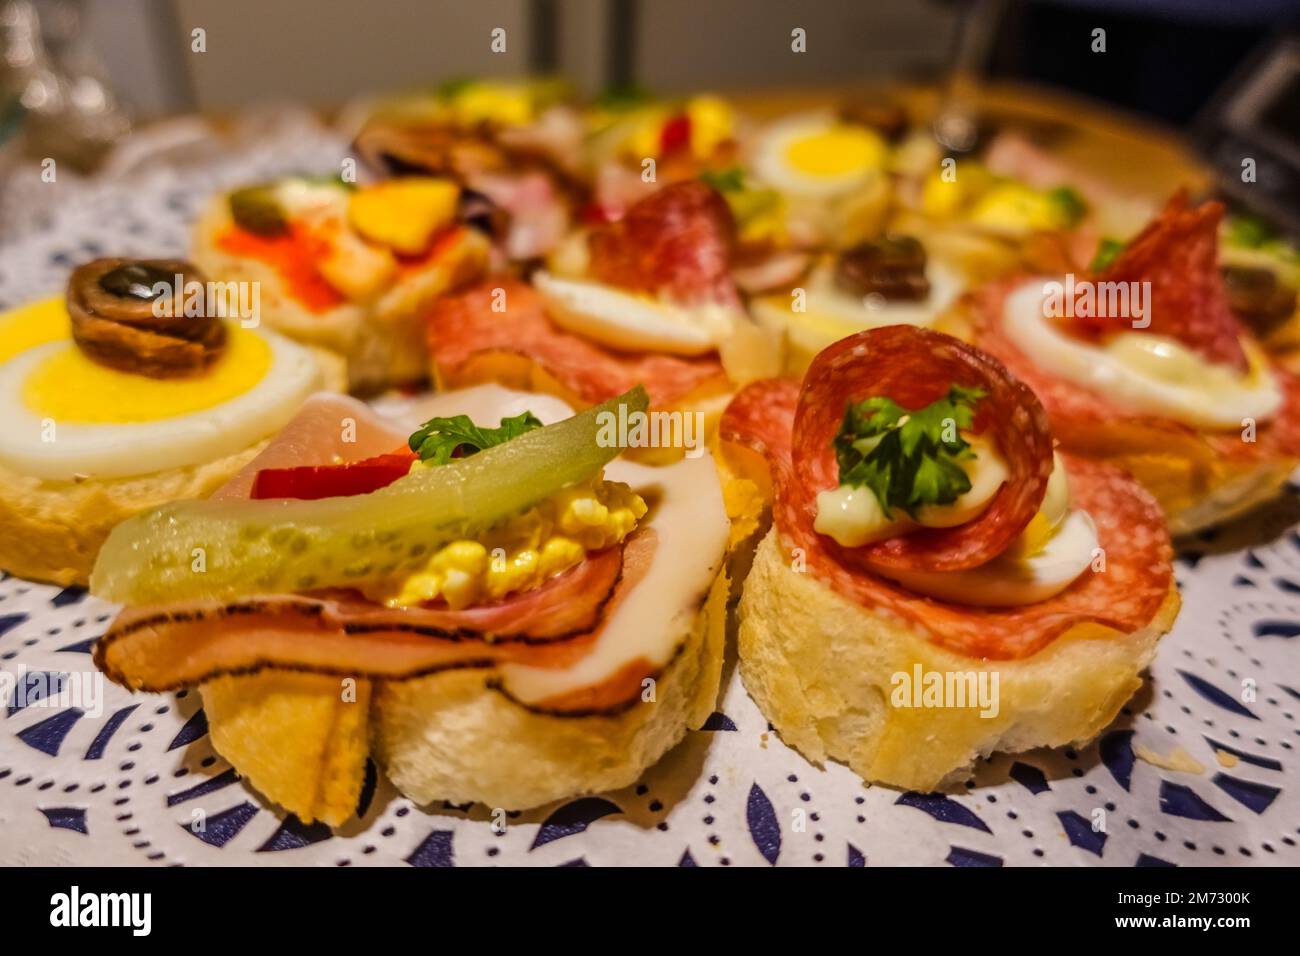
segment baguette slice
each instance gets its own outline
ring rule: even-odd
[[[820,765],[830,758],[844,763],[865,779],[905,789],[929,791],[961,781],[975,760],[996,751],[1014,752],[1087,741],[1106,727],[1141,684],[1140,673],[1153,657],[1158,639],[1171,627],[1180,603],[1175,587],[1148,626],[1128,635],[1094,624],[1077,625],[1036,654],[1020,660],[986,660],[966,657],[935,645],[896,617],[867,609],[841,597],[811,575],[791,570],[772,531],[759,544],[740,604],[738,644],[742,679],[749,693],[786,742]],[[918,664],[923,672],[997,673],[997,714],[982,717],[979,707],[949,708],[892,706],[896,674],[913,675]]]
[[[653,702],[641,700],[615,714],[580,716],[551,715],[524,707],[492,688],[486,675],[472,670],[450,671],[420,679],[380,684],[375,697],[372,738],[376,759],[398,789],[418,803],[477,801],[494,808],[525,809],[570,796],[620,788],[631,784],[685,736],[687,729],[698,729],[714,709],[722,669],[729,584],[725,574],[718,575],[675,657],[656,682]]]

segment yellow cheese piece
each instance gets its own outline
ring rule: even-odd
[[[459,185],[449,180],[426,177],[412,177],[392,180],[357,190],[350,198],[348,214],[351,226],[366,239],[387,246],[404,255],[418,255],[427,249],[434,235],[453,222],[459,197]]]

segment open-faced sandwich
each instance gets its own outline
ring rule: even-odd
[[[116,523],[136,513],[173,500],[205,496],[232,477],[264,447],[269,436],[285,424],[308,394],[323,387],[341,387],[341,368],[328,357],[272,333],[255,329],[256,298],[214,289],[194,266],[184,261],[107,258],[85,263],[70,274],[66,299],[50,298],[0,315],[0,398],[7,423],[0,433],[0,569],[18,576],[64,584],[85,583],[102,542]]]
[[[1275,366],[1233,314],[1217,258],[1217,231],[1223,208],[1215,202],[1192,208],[1180,193],[1143,232],[1099,260],[1089,275],[1007,279],[982,290],[968,302],[975,343],[996,356],[1037,393],[1047,411],[1055,437],[1068,451],[1117,464],[1132,473],[1159,501],[1176,536],[1229,519],[1277,495],[1300,460],[1300,385],[1293,375]]]
[[[1085,206],[1077,191],[1067,186],[1037,189],[1010,176],[996,176],[977,159],[944,157],[929,130],[918,126],[907,136],[907,114],[895,104],[849,102],[836,113],[796,113],[766,127],[745,151],[746,172],[713,177],[731,205],[741,229],[735,276],[741,288],[753,296],[749,309],[760,324],[785,338],[785,373],[801,375],[817,352],[852,333],[898,323],[945,330],[944,313],[965,289],[1027,266],[1065,270],[1071,260],[1067,235],[1084,216]]]
[[[350,398],[317,395],[250,465],[210,500],[158,508],[120,525],[107,542],[91,579],[93,593],[127,606],[96,646],[96,661],[109,678],[138,691],[200,687],[215,746],[256,789],[303,820],[340,824],[355,812],[370,753],[399,790],[421,803],[439,799],[521,809],[578,793],[626,786],[712,711],[720,678],[727,582],[722,570],[729,526],[708,454],[656,469],[622,460],[616,422],[634,420],[647,406],[640,388],[576,415],[555,398],[485,387],[436,396],[423,411],[433,416],[411,435]]]
[[[983,755],[1087,740],[1103,729],[1141,684],[1140,674],[1179,610],[1168,533],[1154,499],[1118,468],[1055,451],[1046,414],[1033,392],[990,355],[942,333],[895,325],[850,336],[818,355],[803,378],[753,382],[739,393],[722,417],[720,436],[727,464],[772,490],[772,528],[758,546],[738,609],[741,677],[762,711],[787,742],[815,761],[842,760],[864,779],[928,791],[950,781]]]
[[[760,129],[741,152],[746,184],[776,194],[769,215],[776,219],[787,243],[799,249],[845,249],[881,234],[893,201],[893,187],[889,174],[890,144],[878,130],[854,116],[824,112],[790,114]]]
[[[512,263],[527,263],[547,254],[565,234],[588,196],[584,143],[585,126],[578,109],[568,102],[569,89],[563,82],[545,78],[517,80],[457,80],[435,91],[379,102],[356,137],[354,147],[372,171],[385,176],[431,176],[450,179],[463,186],[467,213],[491,225],[499,256]]]
[[[531,287],[520,281],[488,279],[463,294],[440,299],[427,310],[428,332],[435,379],[442,388],[491,381],[550,392],[578,405],[602,400],[643,382],[657,410],[698,410],[716,416],[735,382],[773,372],[777,360],[773,342],[748,319],[728,270],[735,226],[725,201],[705,183],[695,180],[667,186],[631,207],[621,219],[582,234],[566,253],[552,258],[551,269],[533,274]]]
[[[1226,217],[1221,231],[1220,260],[1231,308],[1244,325],[1271,351],[1279,354],[1287,366],[1295,370],[1300,342],[1300,246],[1282,235],[1263,219],[1244,213]]]
[[[460,186],[450,179],[411,177],[358,187],[335,179],[292,177],[247,187],[214,197],[193,229],[193,258],[208,275],[220,281],[258,282],[263,320],[272,328],[299,341],[331,350],[345,358],[350,389],[364,392],[421,380],[427,376],[427,358],[420,312],[430,301],[479,277],[487,265],[489,242],[482,232],[466,224]]]
[[[736,160],[741,120],[729,102],[715,95],[701,94],[682,99],[658,100],[637,89],[609,90],[583,111],[584,138],[581,159],[583,176],[590,184],[590,200],[582,212],[585,220],[597,222],[615,221],[656,189],[726,169]]]
[[[1150,215],[1150,202],[1114,191],[1106,182],[1073,164],[1064,162],[1015,130],[986,131],[972,150],[958,154],[938,143],[929,129],[917,127],[895,153],[894,168],[898,176],[899,207],[891,221],[891,228],[918,236],[938,254],[959,266],[972,282],[983,283],[1015,272],[1061,272],[1088,262],[1101,235],[1135,232]]]

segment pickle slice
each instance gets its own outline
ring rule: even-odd
[[[593,477],[621,451],[618,446],[602,447],[598,440],[605,413],[645,411],[647,394],[641,387],[561,421],[443,466],[419,469],[381,490],[360,496],[314,500],[221,500],[177,502],[134,517],[115,527],[101,550],[90,580],[92,592],[108,600],[135,605],[301,591],[327,587],[351,586],[421,567],[433,551],[449,541],[474,535],[534,505],[558,491]]]
[[[280,203],[273,183],[240,188],[231,193],[228,201],[232,219],[239,227],[255,234],[270,237],[288,233],[288,218]]]

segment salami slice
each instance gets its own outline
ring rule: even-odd
[[[546,315],[539,297],[524,281],[499,278],[435,302],[426,318],[429,345],[439,379],[452,385],[467,384],[464,378],[476,360],[493,355],[517,355],[537,364],[564,387],[585,402],[594,403],[622,393],[637,384],[645,385],[653,406],[671,405],[701,387],[725,384],[726,376],[717,355],[686,357],[648,353],[622,352],[604,348],[556,326]],[[504,297],[505,311],[493,311],[498,288]]]
[[[1053,467],[1052,439],[1046,414],[1031,390],[1016,379],[994,358],[943,333],[899,325],[857,333],[830,346],[815,358],[805,377],[793,423],[793,483],[788,487],[792,505],[810,525],[816,518],[818,493],[838,487],[839,479],[833,444],[848,405],[875,396],[888,397],[906,409],[917,410],[946,395],[951,385],[980,388],[986,393],[977,405],[973,432],[989,434],[1008,468],[1008,478],[979,517],[952,528],[924,528],[858,548],[843,548],[828,540],[826,547],[844,563],[866,567],[950,571],[980,566],[1001,554],[1027,526],[1041,505]]]
[[[592,278],[627,289],[666,296],[682,304],[720,303],[737,304],[738,298],[729,270],[736,226],[727,203],[716,191],[697,179],[668,185],[631,206],[623,218],[594,230],[589,239]]]
[[[1099,274],[1091,277],[1095,282],[1151,283],[1147,306],[1150,323],[1146,331],[1167,336],[1182,342],[1210,362],[1228,365],[1244,373],[1249,365],[1240,341],[1241,329],[1229,305],[1218,265],[1218,232],[1224,206],[1213,201],[1194,208],[1189,207],[1186,191],[1181,191],[1170,200],[1158,216],[1127,244],[1114,262]],[[1116,330],[1115,319],[1079,319],[1073,320],[1094,333]],[[1127,321],[1120,329],[1131,329]]]
[[[1172,585],[1172,549],[1160,509],[1148,493],[1119,469],[1061,452],[1061,459],[1068,476],[1073,504],[1092,515],[1104,559],[1058,595],[1034,604],[1008,608],[978,608],[922,597],[886,579],[843,563],[827,538],[815,532],[807,512],[792,506],[788,486],[793,474],[792,457],[798,392],[792,381],[755,383],[740,392],[722,416],[721,437],[766,455],[777,491],[773,523],[788,554],[801,560],[803,568],[845,598],[874,611],[885,611],[908,623],[932,643],[977,659],[1012,660],[1029,657],[1078,625],[1092,624],[1126,633],[1148,626],[1169,598]]]
[[[981,349],[993,355],[1036,394],[1046,410],[1054,436],[1065,448],[1092,455],[1114,454],[1127,449],[1156,450],[1193,459],[1218,457],[1244,463],[1271,459],[1300,457],[1300,378],[1276,366],[1269,370],[1284,392],[1283,404],[1270,420],[1258,423],[1253,442],[1242,441],[1239,431],[1207,432],[1175,420],[1148,414],[1109,400],[1106,396],[1047,373],[1013,343],[1001,328],[1005,299],[1026,280],[1020,276],[992,284],[971,295],[965,304],[975,326],[975,339]]]

